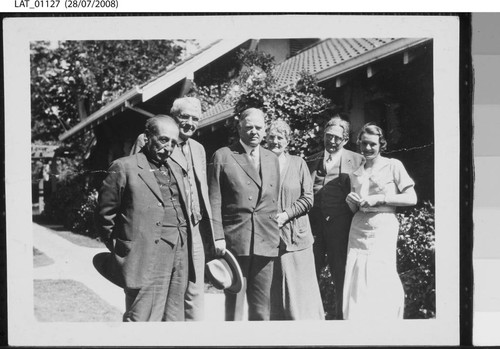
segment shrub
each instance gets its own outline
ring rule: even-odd
[[[94,221],[94,212],[97,206],[97,193],[96,189],[91,187],[88,175],[78,166],[70,162],[62,165],[58,174],[56,188],[47,200],[45,205],[42,220],[62,225],[75,233],[85,235],[94,238],[98,236],[96,227]]]
[[[416,207],[397,214],[400,225],[397,249],[397,267],[405,292],[405,300],[404,319],[419,319],[434,318],[436,313],[435,296],[435,268],[434,243],[435,239],[434,228],[434,207],[431,202],[426,202],[420,207]],[[319,283],[326,319],[332,319],[335,312],[333,280],[327,266],[321,272]]]
[[[398,247],[397,251],[398,265],[398,269],[405,291],[405,318],[434,318],[436,313],[435,296],[435,250],[434,207],[431,202],[426,202],[420,207],[415,207],[405,214],[401,213],[397,215],[400,223],[400,230],[398,238]]]

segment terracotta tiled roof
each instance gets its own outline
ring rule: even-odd
[[[370,39],[370,38],[350,39],[328,39],[321,41],[315,45],[306,49],[277,66],[275,74],[279,85],[282,86],[294,83],[299,79],[300,72],[305,71],[311,74],[315,74],[326,69],[357,57],[395,40],[392,38],[387,39],[379,38]]]

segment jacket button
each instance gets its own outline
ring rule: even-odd
[[[247,184],[250,185],[251,184],[250,181],[247,181]]]
[[[158,226],[161,226],[161,222],[157,221],[159,222],[156,222],[157,227]]]
[[[162,203],[160,202],[159,201],[157,205],[160,207],[162,206]]]
[[[249,196],[248,199],[251,200],[254,198],[251,196]]]
[[[156,245],[157,244],[159,243],[159,242],[158,238],[157,240],[154,241]]]

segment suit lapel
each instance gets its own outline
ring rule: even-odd
[[[263,188],[267,188],[267,184],[269,180],[276,180],[276,174],[272,172],[275,168],[275,165],[273,165],[274,159],[275,161],[276,156],[275,154],[269,151],[264,151],[264,148],[260,147],[260,155],[262,178],[262,186]]]
[[[342,173],[351,173],[355,170],[353,160],[351,155],[348,151],[344,149],[341,158]]]
[[[151,168],[144,153],[140,152],[136,154],[137,161],[137,165],[140,169],[138,175],[145,183],[148,187],[159,200],[163,203],[163,199],[157,182],[152,169]]]
[[[315,178],[318,171],[321,173],[326,171],[323,164],[324,160],[324,150],[313,155],[312,156],[312,157],[307,160],[312,162],[311,166],[308,168],[312,169],[310,170],[312,177],[313,183],[315,180]]]
[[[179,187],[179,191],[183,200],[183,202],[187,205],[188,200],[187,202],[186,189],[184,179],[186,170],[181,167],[180,166],[171,156],[167,160],[167,164],[170,166],[171,172],[174,176]]]
[[[254,167],[249,157],[246,153],[242,145],[238,142],[233,149],[232,155],[235,160],[240,166],[247,175],[260,187],[262,183],[259,174]],[[261,169],[262,171],[264,166],[262,162],[262,152],[260,153],[261,157],[260,159],[261,163]]]
[[[187,171],[187,161],[180,147],[181,146],[176,146],[173,151],[170,157],[170,159],[174,160],[184,171]]]
[[[200,156],[198,153],[196,146],[194,146],[194,144],[190,138],[188,141],[189,148],[190,146],[190,151],[192,159],[192,163],[194,175],[197,181],[201,183],[204,176],[203,170],[200,166],[205,162],[203,161],[198,161],[198,160]]]

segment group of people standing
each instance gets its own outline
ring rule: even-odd
[[[358,137],[361,155],[342,148],[349,140],[349,123],[339,117],[332,118],[323,129],[325,150],[305,160],[286,151],[293,135],[289,125],[281,120],[274,121],[266,128],[265,115],[260,109],[250,108],[240,113],[237,127],[239,139],[234,145],[217,150],[207,166],[204,147],[191,138],[197,128],[201,113],[200,102],[191,96],[175,100],[169,116],[160,115],[147,120],[144,134],[138,138],[131,155],[114,161],[99,193],[99,224],[102,237],[111,252],[108,268],[124,289],[126,297],[125,321],[175,321],[204,320],[204,283],[205,253],[208,247],[216,258],[233,253],[243,275],[241,290],[236,293],[225,291],[225,317],[227,321],[242,320],[245,298],[248,304],[248,320],[320,320],[325,318],[318,282],[321,270],[328,263],[333,277],[335,290],[336,319],[351,319],[391,315],[402,319],[404,294],[396,268],[396,246],[398,227],[394,208],[416,204],[414,183],[398,160],[380,156],[387,143],[381,129],[374,125],[364,125]]]

